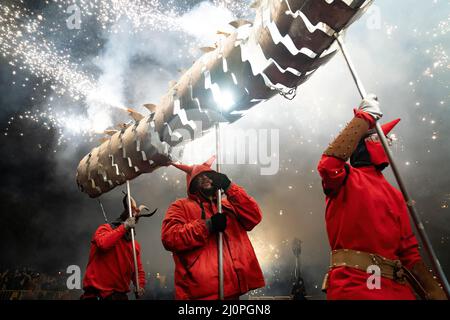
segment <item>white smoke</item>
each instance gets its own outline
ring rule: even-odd
[[[174,29],[166,32],[151,30],[132,32],[127,29],[128,19],[123,18],[110,27],[118,32],[104,34],[107,36],[106,44],[98,58],[93,61],[101,71],[95,90],[86,98],[87,110],[87,121],[92,125],[95,132],[100,132],[110,126],[114,125],[112,113],[115,107],[131,106],[145,112],[140,106],[144,103],[157,101],[165,93],[169,81],[176,80],[179,75],[176,68],[183,68],[188,69],[190,65],[200,54],[199,46],[212,45],[218,39],[217,30],[228,30],[232,28],[227,24],[234,19],[232,12],[223,7],[217,7],[208,2],[202,2],[189,11],[172,21]]]

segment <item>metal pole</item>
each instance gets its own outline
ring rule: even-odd
[[[138,298],[139,286],[139,277],[138,268],[137,257],[135,239],[135,231],[132,227],[130,231],[131,235],[132,245],[134,264],[135,270],[135,282],[136,280],[135,288],[136,298]],[[129,180],[126,181],[127,189],[128,206],[129,212],[129,218],[133,217],[131,203],[130,185]]]
[[[432,265],[434,272],[438,276],[448,297],[450,297],[450,286],[445,274],[434,250],[420,218],[414,205],[414,203],[407,190],[394,159],[388,143],[380,124],[376,121],[376,131],[380,139],[390,163],[392,169],[397,182],[402,193],[411,217],[414,223],[426,253]],[[335,34],[335,37],[351,73],[360,94],[363,99],[365,98],[367,94],[361,81],[356,72],[356,70],[351,61],[345,45],[339,35]]]
[[[218,263],[219,285],[219,299],[224,301],[224,289],[223,266],[223,233],[219,231],[218,236]],[[221,171],[220,163],[221,159],[220,134],[220,123],[216,122],[215,126],[216,140],[216,171],[219,172]],[[221,191],[219,188],[217,191],[217,203],[218,213],[222,215],[222,196]]]
[[[99,204],[100,204],[101,209],[105,220],[105,223],[108,223],[108,219],[107,218],[106,213],[103,206],[101,201],[99,200],[101,199],[97,199]]]

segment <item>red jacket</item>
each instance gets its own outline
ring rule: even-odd
[[[100,291],[101,296],[105,297],[114,292],[121,292],[126,293],[130,291],[130,282],[135,283],[134,264],[131,241],[125,240],[126,230],[123,224],[113,230],[110,224],[103,224],[97,229],[91,242],[91,246],[88,264],[83,281],[83,289],[94,288]],[[145,287],[145,273],[143,269],[140,257],[140,245],[136,242],[136,246],[140,287]]]
[[[355,168],[349,165],[340,159],[323,155],[317,168],[322,178],[323,187],[326,192],[326,224],[329,241],[332,250],[341,249],[350,249],[375,253],[390,259],[400,259],[403,265],[410,268],[421,259],[418,249],[418,243],[412,231],[405,202],[400,191],[393,187],[374,166]],[[416,299],[410,288],[381,276],[381,289],[369,290],[366,284],[369,274],[352,268],[341,267],[331,270],[329,277],[329,287],[327,293],[327,299]]]
[[[169,207],[162,225],[162,243],[167,250],[172,251],[175,264],[175,299],[218,299],[218,260],[217,235],[209,233],[205,221],[218,211],[215,201],[210,201],[189,193],[189,198],[180,199],[176,201]],[[227,227],[223,235],[224,242],[223,246],[224,294],[225,298],[235,297],[265,285],[262,272],[247,233],[253,229],[262,219],[262,214],[256,202],[239,186],[233,183],[226,192],[227,197],[223,199],[223,211],[227,216]],[[188,175],[187,182],[188,186],[193,178],[201,172],[212,170],[204,165],[194,166],[193,173]],[[201,201],[204,209],[204,219],[202,219]]]

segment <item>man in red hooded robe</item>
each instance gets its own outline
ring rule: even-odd
[[[172,164],[187,173],[187,198],[179,199],[170,205],[162,224],[162,242],[165,248],[173,253],[175,265],[175,299],[219,299],[218,254],[218,232],[223,232],[223,257],[224,299],[239,299],[239,296],[257,288],[263,287],[265,284],[262,272],[251,243],[247,234],[262,220],[262,213],[256,201],[247,194],[243,188],[230,181],[226,175],[212,170],[211,166],[216,157],[200,165],[189,166],[180,164]],[[223,214],[218,214],[216,198],[217,190],[224,190],[226,197],[222,201]]]
[[[418,243],[413,233],[402,193],[391,185],[383,176],[382,171],[390,163],[374,130],[375,122],[382,117],[378,100],[373,94],[363,100],[354,117],[325,151],[319,163],[318,170],[322,179],[323,189],[326,196],[326,226],[330,245],[332,250],[330,268],[324,283],[328,299],[379,299],[388,300],[417,298],[405,280],[407,274],[409,279],[415,278],[415,285],[421,287],[426,299],[445,299],[445,294],[422,260],[418,250]],[[398,119],[382,126],[386,136],[400,120]],[[378,284],[375,278],[377,271],[380,275]],[[350,157],[350,164],[346,163]]]
[[[127,194],[123,199],[124,210],[118,219],[111,223],[101,225],[96,231],[91,242],[91,246],[87,268],[83,281],[84,294],[80,298],[84,300],[128,300],[127,294],[130,290],[130,281],[135,284],[136,280],[133,259],[133,255],[130,231],[137,224],[140,209],[137,207],[135,199],[131,198],[131,204],[133,217],[129,217]],[[142,297],[145,292],[144,288],[146,283],[145,275],[140,256],[141,248],[138,242],[135,240],[136,246],[138,268],[139,288],[138,297]]]

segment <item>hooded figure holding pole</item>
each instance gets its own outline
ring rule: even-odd
[[[187,173],[187,187],[188,197],[176,200],[168,209],[162,224],[162,242],[165,248],[173,253],[175,265],[175,299],[219,299],[218,285],[219,281],[218,270],[218,252],[217,233],[223,232],[223,257],[224,299],[238,299],[242,294],[265,285],[264,278],[253,248],[247,234],[262,220],[262,213],[256,201],[248,195],[243,188],[230,181],[226,175],[212,170],[211,166],[216,158],[212,157],[206,162],[200,165],[191,166],[172,163],[172,165]],[[227,196],[222,201],[223,214],[217,214],[216,195],[218,190],[223,190]]]
[[[389,160],[373,128],[382,115],[376,95],[369,95],[355,112],[355,116],[325,151],[318,165],[326,200],[326,225],[331,251],[330,269],[325,278],[323,289],[327,291],[327,299],[365,299],[402,300],[417,299],[415,293],[425,299],[446,299],[445,293],[422,260],[418,248],[418,242],[412,230],[406,204],[401,192],[392,186],[383,176],[382,170],[389,165]],[[398,119],[381,126],[386,136],[400,120]]]
[[[131,205],[133,217],[129,217],[128,201],[126,194],[123,199],[124,210],[118,219],[109,224],[103,224],[96,231],[91,242],[91,246],[88,263],[83,283],[84,293],[80,299],[111,300],[128,300],[127,294],[130,290],[130,282],[136,283],[135,268],[133,262],[133,251],[130,233],[131,229],[135,227],[139,219],[141,209],[147,207],[143,206],[138,207],[135,200],[131,197]],[[145,292],[144,288],[146,283],[144,270],[141,262],[140,253],[140,245],[136,242],[137,261],[138,267],[139,291],[136,292],[137,298],[143,296]]]

